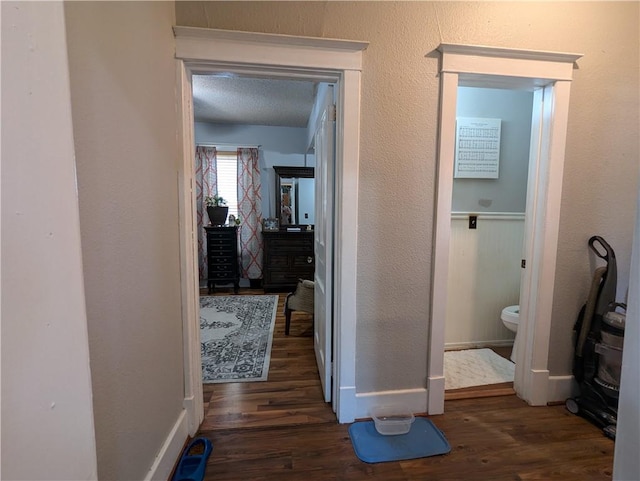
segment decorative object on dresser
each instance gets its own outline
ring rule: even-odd
[[[284,290],[293,290],[296,286],[299,279],[313,279],[315,270],[314,247],[314,232],[305,230],[292,232],[283,230],[276,232],[263,232],[264,247],[263,268],[263,287],[265,291]]]
[[[279,226],[279,219],[277,218],[266,218],[262,219],[262,231],[265,232],[275,232],[279,231],[280,227]]]
[[[208,196],[204,198],[207,210],[211,225],[224,225],[226,220],[229,208],[226,204],[226,200],[216,194],[213,196]]]
[[[214,290],[216,284],[229,284],[233,283],[235,295],[239,290],[239,281],[240,275],[238,257],[238,226],[205,226],[207,247],[208,276],[207,279],[208,288],[210,295]]]

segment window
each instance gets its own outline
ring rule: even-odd
[[[234,151],[217,151],[217,181],[218,195],[227,201],[227,206],[229,207],[228,214],[238,217],[237,181],[237,153]]]

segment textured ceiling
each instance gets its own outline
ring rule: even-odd
[[[315,83],[309,81],[264,79],[258,78],[242,78],[226,76],[193,75],[194,116],[196,121],[231,124],[245,124],[299,127],[306,127],[314,103]]]

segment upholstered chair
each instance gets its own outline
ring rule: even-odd
[[[289,335],[292,311],[301,311],[313,314],[314,312],[314,281],[300,279],[294,292],[287,295],[284,306],[285,316],[286,321],[285,328],[285,335]]]

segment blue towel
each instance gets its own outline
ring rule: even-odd
[[[349,432],[356,455],[364,462],[373,463],[412,459],[449,453],[451,448],[442,432],[427,418],[417,417],[412,425],[409,432],[401,435],[391,435],[387,436],[379,434],[376,429],[373,421],[355,422],[349,428]]]

